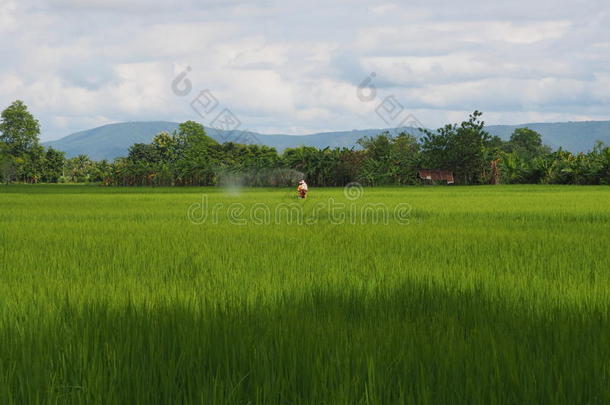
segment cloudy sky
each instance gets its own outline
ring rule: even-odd
[[[242,128],[267,133],[299,134],[329,130],[388,127],[376,110],[389,96],[409,112],[430,128],[461,119],[473,109],[484,110],[487,123],[512,123],[610,119],[610,14],[606,0],[514,0],[510,2],[417,0],[408,2],[340,1],[261,1],[237,2],[224,0],[159,2],[154,0],[0,0],[0,108],[22,98],[41,122],[43,141],[58,138],[73,132],[113,122],[147,120],[197,120],[208,126],[216,112],[226,108],[237,116]],[[215,110],[198,117],[190,104],[207,89],[218,105]],[[171,82],[184,71],[186,81]]]

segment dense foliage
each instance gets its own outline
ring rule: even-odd
[[[229,142],[220,144],[206,134],[202,125],[192,121],[183,122],[174,133],[164,132],[156,135],[151,144],[133,144],[127,156],[113,161],[94,161],[83,155],[67,159],[64,153],[50,148],[46,149],[39,144],[39,124],[21,101],[17,101],[2,112],[0,124],[0,175],[5,182],[98,182],[105,185],[137,186],[214,185],[230,182],[258,186],[279,186],[292,184],[302,176],[313,186],[341,186],[354,181],[367,185],[405,185],[418,183],[417,168],[453,170],[457,184],[484,184],[492,182],[491,162],[497,163],[501,183],[610,184],[610,148],[600,142],[590,152],[576,154],[561,149],[554,151],[542,144],[541,134],[526,128],[516,129],[507,142],[487,134],[481,112],[476,111],[460,124],[449,124],[435,131],[422,129],[420,134],[401,133],[395,137],[387,133],[360,139],[358,148],[319,148],[305,146],[285,149],[281,154],[274,148],[258,145],[245,145]]]

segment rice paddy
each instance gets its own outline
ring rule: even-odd
[[[105,188],[93,186],[0,186],[0,404],[42,403],[95,404],[99,403],[310,404],[442,403],[487,404],[558,403],[610,403],[610,187],[540,186],[367,188],[354,196],[339,188],[313,189],[307,200],[296,200],[293,189],[145,188]]]

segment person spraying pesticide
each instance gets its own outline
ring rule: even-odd
[[[298,198],[302,198],[302,199],[306,198],[308,190],[308,187],[305,181],[304,180],[300,180],[297,188],[298,196]]]

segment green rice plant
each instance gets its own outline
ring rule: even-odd
[[[481,403],[609,403],[610,395],[610,187],[537,186],[365,188],[354,198],[339,188],[313,189],[306,200],[297,200],[292,189],[157,188],[110,188],[60,185],[16,186],[0,187],[0,403],[136,403],[272,404]]]

